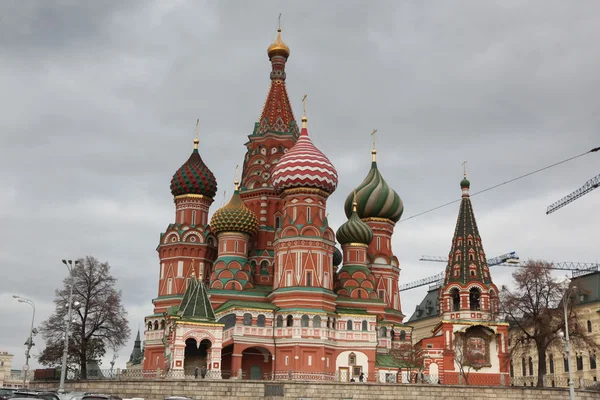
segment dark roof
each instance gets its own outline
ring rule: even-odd
[[[437,307],[439,288],[429,290],[418,306],[417,306],[415,311],[407,322],[408,323],[428,319],[428,318],[439,317]],[[431,307],[431,311],[428,315],[427,310],[427,306]],[[418,310],[422,311],[419,314]]]
[[[485,255],[468,191],[468,186],[463,186],[463,194],[451,248],[448,259],[448,263],[446,268],[445,285],[455,282],[465,284],[475,281],[481,282],[487,285],[492,283]],[[460,260],[457,260],[457,251],[460,251],[461,256]],[[470,259],[469,255],[473,255],[473,260]],[[460,271],[457,277],[455,271]],[[474,264],[475,268],[471,268]]]
[[[213,309],[203,282],[192,278],[190,282],[179,307],[178,315],[184,320],[207,321],[215,322],[215,315]]]
[[[130,356],[129,362],[133,364],[134,365],[140,364],[143,360],[143,353],[141,349],[141,348],[140,332],[138,328],[136,339],[134,343],[134,347],[132,352]]]
[[[589,303],[596,302],[600,301],[600,272],[596,271],[588,274],[576,277],[571,280],[571,285],[577,285],[578,291],[583,297],[579,296],[574,300],[576,305]]]

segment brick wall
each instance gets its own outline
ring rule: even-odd
[[[66,384],[66,389],[72,391],[83,391],[118,395],[124,398],[139,397],[149,400],[161,400],[170,395],[186,396],[196,400],[235,398],[240,400],[249,399],[272,399],[281,398],[314,400],[359,399],[395,400],[402,398],[448,400],[460,400],[475,398],[479,400],[491,399],[566,400],[570,397],[567,389],[545,389],[510,387],[475,387],[432,385],[393,385],[387,384],[353,383],[306,382],[213,380],[199,380],[168,381],[164,380],[146,381],[88,381],[70,382]],[[600,399],[600,393],[577,391],[576,395],[578,400]],[[31,386],[37,388],[56,389],[58,383],[32,383]],[[283,391],[283,396],[276,396]]]

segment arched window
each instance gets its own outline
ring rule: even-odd
[[[350,353],[348,357],[348,364],[349,366],[353,366],[356,365],[356,357],[355,353]]]
[[[191,225],[196,225],[196,210],[192,210],[192,221]]]
[[[510,369],[509,371],[511,379],[513,376],[514,378],[514,371],[513,362],[514,361],[510,360]]]
[[[264,327],[265,325],[265,316],[263,314],[259,314],[257,318],[257,326],[260,327]]]
[[[569,365],[568,360],[566,356],[567,355],[563,355],[563,360],[564,366],[563,364],[564,370],[564,372],[568,372],[569,370]]]
[[[148,330],[152,330],[152,323],[150,320],[148,323]]]
[[[330,317],[327,318],[327,322],[326,324],[327,328],[330,328],[331,326],[331,322]]]
[[[353,322],[352,320],[348,320],[346,326],[347,324],[347,330],[353,330]]]
[[[532,376],[533,374],[533,364],[532,357],[529,357],[528,360],[529,371],[529,375]]]
[[[158,321],[154,321],[154,325],[152,326],[154,326],[154,330],[158,330],[159,328]]]
[[[316,328],[320,328],[321,326],[321,317],[317,315],[313,317],[313,327]]]
[[[401,341],[405,341],[406,339],[406,332],[403,330],[401,330],[400,335],[400,339]]]
[[[553,356],[554,355],[550,354],[549,359],[549,371],[552,375],[554,372],[554,361]]]
[[[475,255],[473,254],[469,254],[469,261],[474,261],[475,259]]]
[[[476,287],[474,287],[470,289],[469,296],[470,310],[474,311],[479,310],[480,310],[480,298],[481,294],[480,290]]]
[[[225,324],[224,325],[223,329],[225,330],[234,327],[236,324],[236,315],[234,314],[229,314],[225,316],[221,318],[220,318],[218,322]]]
[[[473,242],[472,238],[468,238],[467,242],[468,246],[473,246]]]
[[[580,354],[576,354],[576,363],[577,371],[579,371],[583,370],[583,357],[581,353]]]
[[[588,320],[587,323],[587,329],[590,334],[592,331],[592,324],[590,320]]]
[[[522,357],[522,376],[526,376],[527,374],[526,366],[526,362],[525,357]]]
[[[368,322],[365,320],[363,320],[361,326],[362,324],[361,328],[362,326],[362,331],[368,331]]]
[[[251,326],[252,324],[252,315],[249,313],[245,313],[243,317],[243,325],[247,326]]]
[[[301,320],[301,327],[308,327],[309,325],[309,317],[306,315],[302,315]]]
[[[597,368],[596,363],[596,353],[594,352],[592,353],[590,353],[589,357],[590,369],[595,369]]]
[[[165,329],[165,320],[163,320],[165,319],[161,320],[160,325],[160,329],[163,330]]]
[[[283,327],[283,317],[280,315],[278,315],[276,321],[277,328],[278,327]]]
[[[337,324],[336,318],[333,318],[332,323],[332,327],[335,331],[337,328],[336,322]]]
[[[455,261],[459,262],[460,261],[462,260],[462,255],[459,253],[457,253],[455,257]]]
[[[309,287],[313,286],[312,283],[312,272],[307,272],[306,275],[306,286]]]
[[[281,226],[281,220],[279,216],[275,217],[275,228],[276,230],[280,228]]]
[[[293,326],[294,320],[292,315],[288,315],[287,318],[287,326],[289,327]]]
[[[450,292],[452,300],[452,311],[459,311],[460,309],[460,296],[459,289],[457,288],[453,288]]]
[[[384,327],[381,327],[379,331],[380,335],[378,336],[383,337],[387,337],[387,328],[383,326]]]

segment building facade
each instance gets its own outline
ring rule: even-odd
[[[465,177],[461,182],[462,198],[457,222],[446,269],[444,282],[438,290],[437,298],[432,294],[426,300],[422,311],[434,314],[435,309],[440,318],[432,330],[432,334],[416,343],[423,360],[426,373],[445,384],[498,385],[509,385],[509,375],[508,324],[498,320],[498,289],[492,281],[469,195],[470,183]],[[427,321],[436,321],[434,317],[420,319],[422,331],[426,329]]]
[[[281,30],[267,52],[271,65],[270,86],[261,115],[247,141],[241,177],[228,204],[214,212],[209,221],[209,211],[217,192],[216,178],[200,156],[199,139],[195,139],[192,155],[173,176],[171,188],[175,204],[175,219],[160,236],[159,252],[158,295],[153,301],[154,311],[145,318],[143,370],[159,369],[190,374],[197,369],[209,369],[211,376],[259,379],[282,376],[323,379],[358,380],[361,375],[371,381],[384,379],[402,365],[394,351],[411,344],[411,331],[403,322],[399,289],[400,265],[392,250],[392,235],[404,209],[399,195],[388,186],[377,167],[376,150],[372,149],[371,167],[362,183],[355,182],[356,190],[349,194],[344,206],[348,220],[336,232],[328,225],[328,197],[337,189],[338,177],[334,165],[311,141],[306,113],[298,126],[287,93],[285,68],[291,49],[281,40]]]
[[[24,377],[23,371],[19,370],[12,369],[12,361],[14,356],[8,352],[2,351],[0,354],[0,387],[7,388],[17,389],[21,389],[28,386],[29,382],[29,379],[24,383],[23,379]]]

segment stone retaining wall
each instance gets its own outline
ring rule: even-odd
[[[569,393],[567,389],[512,387],[480,387],[406,384],[399,385],[366,383],[332,383],[328,382],[272,381],[206,380],[174,380],[118,381],[89,381],[67,382],[66,390],[111,394],[115,394],[123,398],[141,397],[147,400],[161,400],[171,395],[185,396],[198,400],[234,398],[243,400],[250,399],[298,399],[309,400],[366,399],[387,400],[410,399],[460,400],[509,399],[546,400],[569,400]],[[577,400],[600,399],[600,393],[581,391],[576,391]],[[32,383],[30,387],[42,389],[57,389],[58,382]]]

